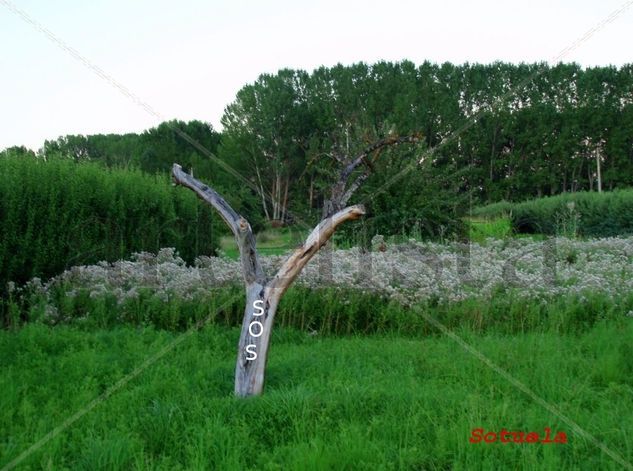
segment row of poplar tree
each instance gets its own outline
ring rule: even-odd
[[[376,141],[389,135],[420,135],[419,145],[387,149],[372,165],[372,176],[356,198],[369,206],[372,232],[405,232],[412,228],[432,236],[455,229],[455,217],[470,205],[501,200],[518,201],[538,196],[585,190],[605,190],[633,185],[633,66],[583,68],[576,64],[442,64],[406,62],[325,66],[310,72],[288,69],[260,76],[256,82],[244,86],[223,113],[221,133],[205,122],[166,122],[141,134],[69,136],[46,142],[39,153],[44,156],[61,155],[80,160],[97,160],[111,166],[135,166],[149,172],[167,172],[175,160],[216,186],[258,225],[267,220],[304,220],[316,218],[343,159],[357,154]]]

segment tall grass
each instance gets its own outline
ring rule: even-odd
[[[197,254],[214,254],[217,244],[212,231],[216,218],[190,192],[174,191],[166,177],[150,176],[139,171],[108,169],[93,163],[78,163],[68,160],[55,159],[47,161],[25,157],[5,157],[0,159],[0,290],[4,290],[8,281],[23,283],[35,276],[46,278],[59,273],[70,266],[92,263],[102,260],[113,261],[127,256],[134,251],[155,251],[165,246],[175,246],[182,257],[191,262]]]
[[[391,335],[337,338],[316,336],[286,328],[274,330],[265,396],[243,401],[232,396],[233,372],[239,329],[208,325],[190,335],[162,357],[154,357],[178,337],[177,333],[119,326],[111,330],[86,330],[65,326],[51,328],[34,323],[17,332],[0,331],[0,467],[6,464],[152,357],[156,359],[114,392],[20,463],[24,469],[137,470],[153,469],[292,469],[458,469],[462,470],[517,469],[621,469],[619,465],[571,426],[503,378],[446,336],[407,338]],[[631,394],[633,373],[632,326],[601,323],[581,334],[531,333],[519,335],[477,334],[467,329],[457,329],[458,335],[612,450],[630,461],[633,457]],[[470,444],[471,430],[478,427],[498,432],[502,429],[543,433],[544,426],[568,434],[568,444]]]
[[[468,220],[469,234],[469,240],[473,242],[484,243],[487,238],[504,239],[513,235],[512,225],[510,219],[506,217],[496,217],[498,218],[486,219],[478,219],[472,218]]]
[[[119,325],[147,326],[174,331],[182,331],[203,320],[219,325],[234,327],[241,325],[244,309],[243,287],[228,287],[215,289],[206,296],[187,300],[176,296],[165,299],[140,288],[138,296],[118,303],[114,294],[91,296],[87,290],[77,290],[72,297],[65,295],[65,288],[61,287],[48,303],[37,295],[10,302],[8,321],[13,329],[29,322],[42,322],[50,324],[70,324],[87,328],[113,328]],[[605,319],[625,320],[633,308],[633,294],[614,298],[607,294],[593,293],[551,297],[540,300],[527,300],[511,289],[501,289],[489,299],[472,298],[457,302],[441,302],[432,299],[417,306],[450,328],[465,327],[475,332],[495,331],[509,334],[533,331],[553,330],[559,332],[577,332],[585,330]],[[379,295],[352,289],[324,288],[316,290],[293,285],[284,296],[276,316],[276,325],[322,335],[349,335],[394,333],[407,336],[426,335],[434,330],[422,316],[412,314],[411,308]]]

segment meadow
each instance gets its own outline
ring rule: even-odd
[[[232,378],[238,329],[208,324],[190,334],[169,351],[163,352],[184,334],[146,327],[119,326],[108,330],[34,324],[15,332],[1,332],[1,463],[5,465],[36,441],[99,397],[105,398],[22,462],[20,469],[495,469],[622,469],[622,465],[601,451],[593,441],[567,421],[550,412],[451,339],[442,335],[404,336],[392,333],[370,335],[322,336],[286,327],[275,330],[266,395],[242,401],[232,396]],[[526,332],[517,335],[456,329],[457,335],[597,439],[628,461],[633,455],[633,416],[631,412],[633,361],[631,322],[600,322],[583,332],[564,334],[553,331]],[[476,427],[541,432],[545,426],[568,434],[568,444],[470,444],[468,438]],[[110,388],[149,358],[156,360],[110,395]]]
[[[227,257],[201,257],[188,266],[173,249],[134,255],[130,260],[75,267],[46,282],[35,280],[10,292],[13,316],[8,328],[0,333],[0,444],[0,466],[8,466],[32,445],[72,417],[74,421],[19,462],[19,469],[621,469],[633,458],[633,297],[630,286],[633,238],[585,240],[556,238],[554,245],[537,239],[490,239],[469,245],[469,276],[459,275],[465,255],[462,245],[427,243],[388,244],[385,251],[334,250],[330,278],[319,268],[324,261],[317,259],[282,300],[273,335],[266,390],[262,398],[236,399],[232,393],[236,343],[243,310],[243,295],[235,260]],[[544,427],[567,433],[568,444],[469,443],[473,428],[543,433]],[[267,270],[273,270],[283,256],[273,254],[262,259]]]
[[[187,192],[174,192],[164,177],[57,160],[46,163],[6,158],[0,164],[14,176],[0,179],[2,230],[0,249],[4,279],[0,344],[0,469],[501,469],[633,469],[633,241],[626,218],[631,192],[567,195],[519,203],[500,203],[476,209],[464,220],[468,239],[424,240],[419,233],[375,237],[361,246],[341,235],[315,257],[286,294],[277,313],[264,396],[245,400],[233,396],[233,373],[244,300],[237,250],[216,219]],[[306,234],[293,226],[275,229],[263,226],[257,236],[264,271],[272,274]],[[566,434],[567,444],[471,443],[473,430],[545,433],[546,428]],[[152,215],[143,208],[154,200]]]

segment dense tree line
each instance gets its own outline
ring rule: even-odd
[[[421,131],[427,148],[436,148],[426,170],[441,178],[452,174],[463,190],[471,190],[475,201],[518,200],[570,191],[598,189],[598,167],[601,171],[601,186],[606,189],[631,185],[633,181],[633,66],[584,68],[574,64],[489,64],[439,65],[426,62],[418,67],[407,61],[399,63],[360,64],[318,69],[310,73],[285,69],[274,75],[262,75],[255,83],[245,86],[227,109],[222,122],[225,128],[223,144],[234,159],[246,159],[256,170],[263,189],[273,200],[273,215],[283,212],[287,199],[285,188],[303,179],[301,201],[314,202],[313,189],[338,153],[355,153],[365,144],[391,133],[404,134]],[[411,172],[398,186],[417,184],[415,172]]]
[[[204,122],[168,122],[139,135],[67,136],[45,144],[40,154],[62,154],[80,160],[88,158],[119,166],[137,166],[149,172],[166,171],[175,160],[243,203],[241,208],[256,224],[269,220],[315,219],[320,212],[330,185],[345,158],[357,155],[377,140],[390,136],[416,133],[422,137],[417,145],[386,149],[372,164],[373,175],[356,198],[369,204],[370,216],[364,224],[373,232],[405,232],[416,226],[424,235],[457,230],[456,218],[468,205],[502,200],[521,201],[531,197],[577,191],[620,188],[633,185],[633,66],[583,68],[576,64],[449,64],[424,63],[418,66],[409,62],[325,66],[310,72],[286,69],[260,76],[255,82],[244,86],[224,112],[221,135]],[[209,151],[203,153],[186,135]]]
[[[193,167],[200,173],[210,173],[214,171],[211,160],[181,136],[188,136],[211,154],[216,152],[221,136],[210,124],[197,121],[183,122],[175,121],[165,122],[140,134],[131,133],[120,135],[116,134],[102,135],[69,135],[60,137],[56,140],[46,141],[39,153],[44,156],[59,155],[72,158],[76,161],[99,160],[110,166],[135,167],[150,173],[170,171],[175,155],[188,167]]]

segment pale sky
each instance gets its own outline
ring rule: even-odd
[[[224,109],[242,86],[257,79],[259,74],[286,67],[306,70],[343,63],[410,60],[419,65],[425,60],[436,62],[549,62],[624,5],[624,0],[579,1],[420,1],[238,1],[74,1],[14,0],[10,3],[155,110],[161,117],[152,115],[7,7],[7,0],[0,0],[0,94],[0,149],[16,144],[38,149],[46,139],[56,139],[59,135],[139,132],[168,119],[209,121],[217,130]],[[633,5],[562,58],[566,62],[577,62],[584,66],[633,63]]]

